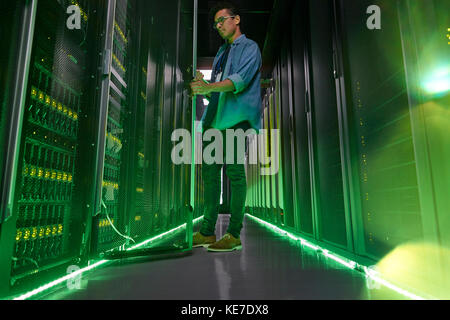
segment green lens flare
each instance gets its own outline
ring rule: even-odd
[[[443,68],[433,73],[423,84],[423,87],[426,92],[433,95],[439,95],[444,94],[450,90],[450,68]]]

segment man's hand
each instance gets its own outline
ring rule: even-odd
[[[203,74],[197,70],[196,76],[190,84],[191,90],[191,95],[201,95],[209,97],[212,92],[232,92],[236,90],[234,84],[231,80],[227,79],[221,82],[209,83],[203,79]]]
[[[205,79],[204,81],[204,76],[201,72],[197,70],[196,72],[196,76],[195,77],[190,84],[191,90],[191,92],[190,96],[197,95],[204,95],[208,97],[210,92],[210,91],[207,92],[208,83]]]
[[[211,92],[210,85],[203,80],[204,79],[198,80],[194,79],[194,81],[190,84],[193,96],[194,95],[207,95]]]
[[[196,77],[195,75],[194,81],[199,80],[203,80],[204,78],[203,72],[202,74],[201,72],[197,70],[196,73]]]

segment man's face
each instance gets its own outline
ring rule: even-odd
[[[237,24],[239,23],[239,16],[234,17],[236,18],[229,18],[225,19],[223,23],[220,23],[216,24],[217,31],[218,31],[220,36],[224,39],[228,39],[232,38],[235,33],[237,28]],[[231,16],[230,12],[226,9],[222,9],[215,14],[214,21],[216,22],[222,17],[226,17]]]

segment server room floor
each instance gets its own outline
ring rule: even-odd
[[[203,248],[194,248],[191,254],[169,259],[153,260],[139,258],[126,262],[115,262],[106,267],[94,271],[83,278],[81,288],[76,290],[60,289],[40,298],[47,300],[63,299],[84,300],[124,300],[128,299],[201,300],[247,300],[332,299],[349,299],[356,300],[379,299],[407,299],[406,297],[384,287],[370,290],[367,286],[365,276],[357,271],[348,269],[308,248],[302,248],[291,241],[263,227],[246,217],[241,235],[243,250],[229,253],[212,253]],[[224,234],[229,220],[229,215],[219,215],[216,229],[218,238]]]

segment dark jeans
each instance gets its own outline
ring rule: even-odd
[[[230,181],[231,185],[231,216],[227,232],[231,234],[236,238],[239,238],[243,220],[247,188],[244,164],[239,164],[238,165],[237,144],[236,139],[234,145],[234,164],[226,164],[226,136],[225,131],[221,131],[223,139],[223,157],[226,169],[226,174]],[[200,231],[201,235],[208,236],[215,234],[215,227],[218,215],[220,202],[221,184],[221,169],[224,164],[207,164],[203,161],[202,168],[202,174],[204,186],[204,217]],[[246,126],[237,125],[231,129],[241,128],[246,130]],[[203,143],[203,151],[208,144],[214,141]],[[243,163],[243,157],[240,161]]]

